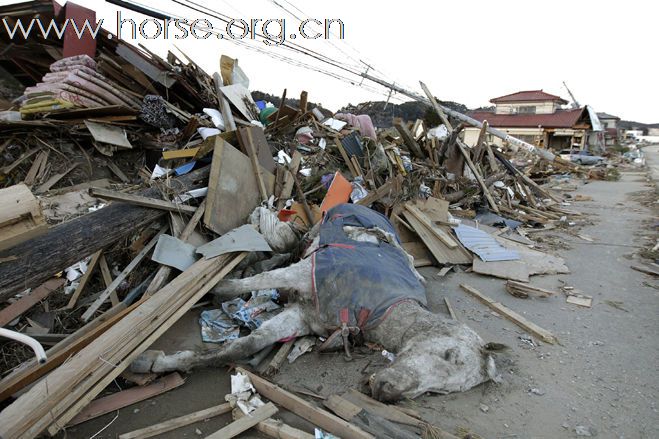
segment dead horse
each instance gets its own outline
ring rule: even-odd
[[[380,401],[393,401],[405,398],[414,398],[426,392],[445,393],[465,391],[490,379],[497,380],[494,361],[481,337],[465,324],[431,312],[427,308],[423,279],[414,269],[411,257],[402,248],[395,230],[386,217],[361,205],[341,204],[328,211],[313,242],[302,260],[289,266],[242,279],[222,281],[213,291],[225,298],[263,289],[275,288],[295,291],[292,302],[285,310],[248,335],[225,344],[219,349],[202,352],[184,351],[167,356],[161,351],[147,351],[131,365],[133,371],[161,373],[176,370],[185,371],[197,366],[222,365],[245,358],[280,340],[312,334],[331,338],[337,335],[339,341],[350,333],[360,337],[350,337],[378,344],[395,354],[395,361],[375,374],[370,381],[372,396]]]

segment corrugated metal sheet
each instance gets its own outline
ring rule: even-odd
[[[478,255],[484,262],[500,261],[519,260],[520,256],[516,251],[507,249],[500,244],[489,234],[479,229],[461,224],[454,229],[458,238],[463,245],[471,251]]]

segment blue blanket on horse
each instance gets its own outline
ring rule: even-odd
[[[344,231],[343,226],[351,226],[368,228],[378,228],[393,235],[399,244],[399,239],[392,225],[385,216],[364,206],[352,204],[341,204],[328,211],[320,226],[319,248],[312,257],[313,269],[314,303],[322,321],[329,329],[340,327],[343,322],[351,326],[358,326],[362,329],[372,327],[382,321],[394,305],[407,300],[414,300],[425,306],[426,302],[425,289],[410,268],[407,254],[400,248],[386,242],[373,243],[353,241]]]

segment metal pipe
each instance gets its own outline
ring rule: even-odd
[[[0,328],[0,337],[8,338],[24,344],[30,347],[34,352],[36,356],[39,363],[42,364],[46,363],[47,359],[46,353],[41,345],[38,341],[31,337],[21,333],[3,328]]]

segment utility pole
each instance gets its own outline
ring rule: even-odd
[[[563,81],[563,84],[566,89],[572,100],[572,108],[579,108],[580,106],[578,102],[575,97],[571,91],[568,87],[565,81]]]
[[[488,125],[486,131],[496,137],[501,139],[506,142],[522,147],[544,159],[550,161],[559,161],[564,164],[564,161],[547,150],[538,148],[535,146],[507,134]],[[431,106],[431,103],[429,99],[414,92],[402,88],[396,85],[372,76],[367,73],[362,73],[361,76],[385,87],[393,91],[404,95],[415,100]],[[454,118],[479,129],[483,129],[483,124],[479,121],[461,113],[441,105],[439,105],[442,111]],[[423,89],[426,84],[420,83]]]

